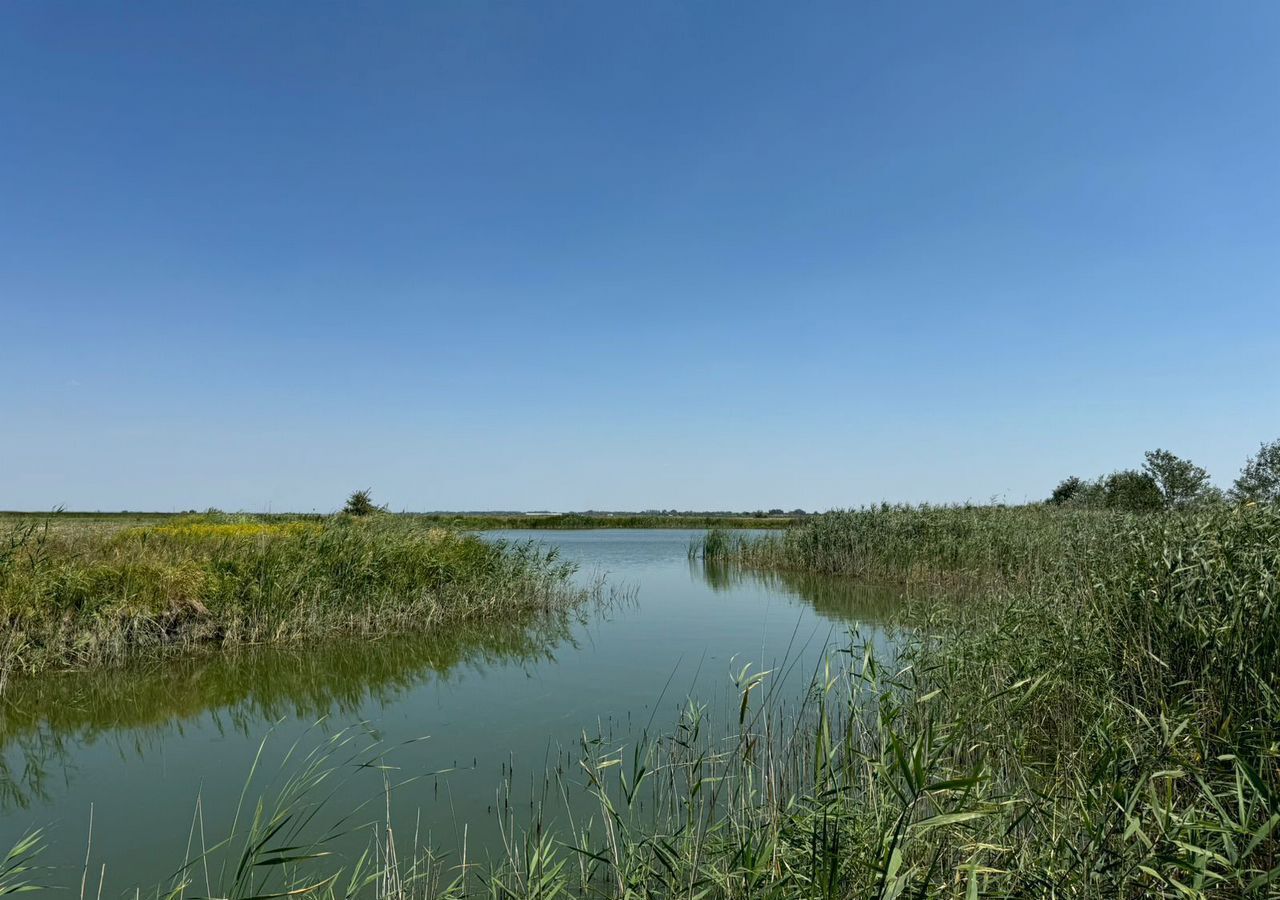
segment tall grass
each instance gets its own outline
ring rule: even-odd
[[[139,652],[293,640],[327,634],[376,634],[408,629],[428,629],[572,604],[581,595],[566,582],[571,569],[551,549],[488,542],[443,528],[429,528],[391,516],[267,522],[251,517],[204,516],[122,529],[22,521],[0,537],[0,614],[6,625],[0,648],[0,668],[5,673],[29,674],[53,667],[72,667],[119,661]]]
[[[762,569],[906,581],[969,581],[983,585],[996,579],[1044,577],[1090,565],[1094,556],[1114,550],[1117,523],[1139,521],[1141,517],[1101,510],[1064,510],[1047,506],[1009,507],[952,506],[883,506],[815,515],[785,531],[761,536],[713,530],[691,546],[690,555]]]
[[[584,735],[576,770],[547,772],[547,797],[585,792],[595,806],[587,816],[573,802],[559,831],[535,808],[524,820],[505,808],[503,858],[482,867],[382,840],[380,853],[340,869],[321,858],[293,859],[252,887],[261,894],[280,886],[314,896],[551,898],[572,896],[741,898],[1070,897],[1272,897],[1280,895],[1280,509],[1247,506],[1157,517],[1039,518],[1039,511],[921,511],[913,533],[910,510],[878,511],[815,523],[813,535],[766,550],[737,544],[740,558],[823,572],[835,564],[897,577],[985,576],[981,587],[916,613],[893,659],[878,658],[868,642],[832,648],[801,699],[789,699],[778,673],[737,671],[738,703],[726,723],[692,701],[673,728],[629,747]],[[881,542],[862,530],[883,517],[892,530]],[[959,536],[961,548],[949,551],[939,533]],[[243,896],[213,883],[209,895]]]
[[[976,579],[983,586],[962,604],[938,604],[918,627],[900,673],[874,690],[874,704],[842,703],[848,721],[877,724],[878,735],[858,727],[832,744],[840,769],[855,760],[859,776],[824,787],[821,760],[809,765],[804,785],[789,798],[854,831],[878,820],[865,844],[842,832],[835,894],[788,886],[787,896],[867,896],[977,893],[1001,896],[1275,896],[1280,893],[1280,770],[1280,511],[1273,507],[1222,508],[1194,513],[1154,516],[1060,514],[1049,510],[879,509],[825,516],[780,537],[703,545],[709,559],[798,571],[841,572],[925,580]],[[924,809],[908,814],[903,807],[890,826],[875,813],[924,798]],[[779,826],[779,813],[764,813],[754,821],[760,833]],[[811,745],[825,740],[822,726],[808,737]]]
[[[761,675],[742,672],[739,717],[724,739],[694,706],[670,736],[627,750],[587,747],[583,770],[600,810],[594,829],[582,828],[563,855],[538,857],[562,890],[576,895],[753,897],[1271,897],[1280,895],[1280,515],[1275,507],[1225,508],[1165,516],[1059,516],[1040,510],[879,510],[834,516],[781,537],[731,545],[748,561],[770,560],[795,571],[853,571],[900,578],[975,580],[964,599],[915,610],[907,642],[894,660],[878,660],[867,644],[833,652],[802,705],[789,707]],[[889,529],[877,538],[867,527],[884,521]]]

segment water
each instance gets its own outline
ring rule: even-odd
[[[585,732],[624,747],[647,727],[668,728],[691,695],[715,710],[734,700],[730,674],[743,668],[789,670],[786,689],[800,691],[830,641],[844,641],[851,627],[871,641],[885,640],[878,624],[898,599],[892,590],[811,578],[761,578],[706,570],[686,558],[694,531],[604,530],[598,531],[494,533],[495,538],[547,541],[580,566],[580,580],[606,573],[609,585],[633,588],[635,597],[563,622],[511,623],[429,637],[405,635],[377,641],[332,641],[306,647],[262,648],[115,671],[53,675],[9,687],[0,706],[0,846],[6,848],[31,827],[45,828],[49,848],[40,861],[55,868],[40,879],[77,894],[88,851],[91,891],[106,864],[106,897],[167,879],[185,858],[198,803],[208,844],[223,836],[260,747],[266,744],[252,794],[271,791],[270,778],[295,742],[304,752],[348,728],[374,735],[386,752],[388,782],[410,781],[393,790],[393,820],[402,836],[417,829],[438,847],[456,852],[465,836],[472,859],[498,853],[495,806],[504,775],[525,798],[563,751],[570,756]],[[346,766],[327,813],[331,819],[369,801],[363,823],[385,814],[380,773]],[[348,856],[367,846],[369,831],[360,829],[334,846]]]

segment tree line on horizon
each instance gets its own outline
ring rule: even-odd
[[[1259,451],[1248,459],[1229,490],[1225,492],[1211,483],[1209,473],[1202,467],[1165,449],[1146,451],[1141,468],[1121,470],[1089,480],[1072,475],[1064,479],[1054,488],[1047,502],[1053,505],[1093,508],[1111,508],[1135,511],[1150,511],[1164,509],[1183,509],[1219,503],[1280,502],[1280,439],[1260,445]]]
[[[1163,509],[1183,509],[1226,502],[1280,502],[1280,439],[1261,444],[1257,453],[1248,458],[1229,490],[1225,492],[1213,484],[1206,469],[1167,450],[1159,448],[1145,452],[1142,467],[1125,469],[1091,479],[1072,475],[1061,480],[1046,500],[1050,505],[1091,508],[1109,508],[1133,511],[1153,511]],[[644,510],[640,515],[673,516],[703,515],[738,516],[761,518],[785,516],[800,518],[809,515],[804,509],[773,509],[742,512],[696,513],[661,509]],[[388,511],[387,505],[379,506],[373,502],[370,489],[353,492],[342,511],[346,515],[361,516]],[[577,515],[611,516],[618,513],[591,510]]]

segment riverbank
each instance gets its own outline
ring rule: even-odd
[[[0,669],[7,678],[50,670],[116,663],[145,653],[191,652],[231,645],[283,642],[334,634],[367,635],[442,627],[500,617],[507,620],[578,603],[582,592],[568,586],[571,569],[553,553],[527,545],[494,544],[470,535],[389,515],[296,518],[208,515],[176,517],[145,523],[73,518],[13,519],[0,533],[0,614],[7,624],[0,648]]]
[[[714,528],[690,550],[692,555],[722,564],[727,563],[758,570],[783,571],[928,584],[963,583],[986,585],[1047,578],[1061,571],[1098,566],[1100,554],[1121,550],[1136,537],[1143,523],[1156,521],[1151,515],[1087,509],[1074,510],[1042,505],[1014,507],[970,506],[905,507],[888,505],[818,514],[782,533],[749,537]]]
[[[910,610],[917,634],[892,669],[856,652],[837,677],[823,678],[818,712],[763,764],[749,757],[748,728],[725,775],[737,783],[762,785],[747,802],[711,819],[715,839],[680,857],[682,876],[720,886],[766,884],[780,896],[967,896],[1210,897],[1275,896],[1280,887],[1280,509],[1221,505],[1194,512],[1142,516],[1043,509],[873,509],[830,514],[780,536],[744,541],[712,533],[699,549],[716,562],[787,571],[877,575],[924,583],[983,585],[954,604],[944,599]],[[769,773],[775,769],[789,773],[781,785]],[[749,849],[755,864],[738,862]]]

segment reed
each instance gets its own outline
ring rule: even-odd
[[[411,629],[434,629],[537,610],[570,607],[584,595],[568,585],[572,567],[559,560],[556,551],[525,544],[494,543],[447,529],[425,527],[410,520],[381,515],[362,518],[340,516],[302,521],[264,521],[255,517],[197,516],[126,528],[69,525],[59,521],[18,521],[0,539],[0,615],[7,626],[0,650],[0,671],[26,675],[54,667],[77,667],[122,661],[139,653],[174,650],[185,651],[247,643],[282,642],[333,634],[371,635]]]
[[[774,558],[799,571],[853,570],[907,578],[982,578],[961,604],[944,591],[933,606],[913,606],[908,640],[893,660],[878,659],[865,643],[835,649],[801,704],[790,706],[767,686],[771,677],[742,673],[739,715],[726,733],[710,726],[695,706],[667,736],[624,751],[584,746],[585,785],[598,795],[599,817],[573,837],[564,857],[538,857],[564,892],[580,896],[837,897],[1268,897],[1280,894],[1280,511],[1268,506],[1224,507],[1169,515],[1056,516],[1047,510],[879,510],[817,522],[813,532],[762,539],[785,554]],[[887,521],[889,533],[877,539],[866,527]]]
[[[673,727],[627,746],[584,735],[574,768],[548,770],[542,796],[526,816],[502,806],[504,845],[494,862],[440,855],[379,826],[369,854],[343,867],[326,859],[306,835],[282,836],[293,816],[265,812],[248,831],[255,882],[222,881],[200,886],[210,896],[266,895],[531,898],[580,897],[818,898],[993,897],[1274,897],[1280,886],[1280,508],[1224,507],[1183,514],[1050,520],[1028,511],[876,511],[831,519],[798,544],[734,550],[745,560],[776,560],[801,572],[839,567],[919,578],[956,575],[986,579],[959,604],[944,590],[934,605],[913,605],[903,643],[889,659],[855,636],[831,650],[798,699],[784,687],[784,672],[737,671],[737,703],[731,711],[712,711],[691,701]],[[264,854],[277,844],[308,848],[296,858]],[[887,520],[891,533],[878,541],[864,527]],[[564,799],[558,828],[545,811],[558,796]],[[944,535],[956,536],[962,547],[948,551]],[[591,812],[569,799],[586,795]]]
[[[939,506],[882,506],[818,514],[785,531],[764,536],[713,530],[690,546],[691,556],[760,569],[906,581],[967,581],[982,585],[998,579],[1045,577],[1058,574],[1115,549],[1114,532],[1120,523],[1142,521],[1145,517],[1106,510],[1066,509],[1040,505],[1021,507]]]

